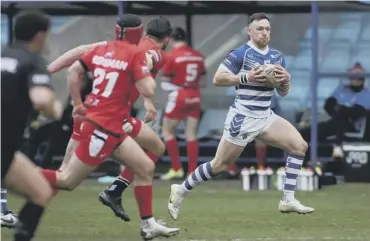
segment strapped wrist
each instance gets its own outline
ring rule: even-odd
[[[239,80],[241,84],[245,84],[248,83],[248,74],[244,74],[242,75],[241,75]]]

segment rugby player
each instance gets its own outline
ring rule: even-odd
[[[164,54],[163,50],[167,47],[172,30],[171,25],[167,18],[163,17],[158,17],[150,21],[147,26],[146,36],[141,39],[139,44],[139,48],[147,53],[148,61],[153,63],[151,67],[151,72],[153,79],[164,64]],[[157,161],[159,156],[163,154],[165,150],[165,145],[153,130],[148,126],[143,124],[141,120],[129,116],[124,125],[125,131],[143,148],[147,151],[147,155],[155,162]],[[117,217],[119,217],[125,221],[130,221],[129,217],[125,212],[122,206],[122,192],[129,186],[133,179],[133,173],[129,168],[125,168],[113,183],[106,189],[100,193],[99,198],[102,203],[110,207]],[[56,72],[70,65],[82,55],[95,47],[101,45],[105,45],[107,41],[86,45],[82,45],[65,53],[54,61],[48,67],[49,71]],[[64,169],[78,143],[79,135],[79,126],[80,121],[75,120],[73,133],[67,147],[66,153],[60,170]],[[140,94],[135,89],[130,98],[130,103],[131,107],[135,103]],[[152,195],[148,193],[147,199],[151,202]],[[152,103],[144,99],[144,106]],[[116,37],[119,36],[116,30]]]
[[[172,168],[160,178],[163,180],[169,180],[175,178],[183,178],[184,174],[180,161],[179,150],[175,132],[181,121],[185,121],[185,133],[187,144],[188,166],[188,174],[194,172],[197,166],[198,153],[197,130],[201,111],[200,94],[200,87],[205,86],[205,64],[203,55],[186,44],[187,36],[185,31],[181,28],[175,28],[170,41],[172,49],[168,54],[165,65],[163,69],[163,77],[162,88],[169,93],[168,99],[163,120],[163,132],[168,154],[171,158]]]
[[[131,14],[126,14],[118,22],[118,40],[109,42],[104,45],[99,45],[86,53],[68,69],[68,84],[74,106],[74,118],[83,120],[80,126],[80,134],[79,143],[65,169],[61,171],[43,170],[44,175],[55,188],[73,190],[100,164],[113,153],[122,164],[126,164],[133,170],[135,177],[135,194],[139,208],[141,219],[141,236],[146,240],[161,236],[166,237],[176,235],[180,230],[176,228],[168,228],[156,222],[152,213],[152,184],[154,169],[154,164],[136,142],[127,135],[125,124],[129,116],[131,93],[136,89],[149,102],[154,95],[156,85],[147,65],[145,52],[136,46],[140,40],[143,31],[143,27],[139,16]],[[93,89],[83,105],[81,98],[80,91],[81,78],[84,73],[90,71],[94,74]],[[153,104],[149,103],[147,110],[147,120],[154,120],[156,112]]]
[[[46,68],[45,60],[40,55],[46,44],[47,35],[50,25],[50,21],[49,17],[40,12],[22,12],[17,16],[14,28],[15,43],[8,47],[4,47],[1,52],[1,116],[1,126],[2,130],[1,135],[2,140],[1,145],[1,178],[4,187],[23,196],[28,200],[19,213],[19,220],[15,226],[14,241],[28,241],[32,239],[45,208],[52,196],[52,192],[50,186],[34,164],[22,153],[18,151],[21,147],[25,127],[32,108],[42,112],[45,115],[57,119],[61,118],[62,112],[62,108],[55,100],[55,95],[51,85],[51,80]]]
[[[304,214],[314,212],[313,208],[302,205],[294,196],[297,181],[307,148],[307,144],[294,126],[284,119],[276,115],[270,110],[271,99],[275,88],[280,96],[286,96],[290,89],[290,75],[285,69],[285,63],[283,55],[279,51],[269,48],[270,32],[270,22],[268,16],[262,13],[256,13],[250,16],[247,30],[250,38],[249,42],[230,52],[217,71],[213,80],[215,86],[226,87],[235,86],[237,95],[233,104],[230,108],[225,121],[223,135],[218,146],[216,154],[213,160],[201,165],[180,185],[175,184],[171,186],[171,191],[168,203],[168,209],[172,218],[177,219],[179,214],[181,204],[188,193],[195,187],[222,172],[227,171],[229,166],[237,160],[247,144],[257,138],[266,144],[278,147],[289,153],[286,162],[286,174],[282,197],[277,208],[282,212],[293,212]],[[276,65],[274,69],[275,77],[263,70],[264,64],[272,64]]]

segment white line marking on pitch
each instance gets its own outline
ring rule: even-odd
[[[297,240],[301,241],[310,240],[337,240],[335,241],[344,240],[352,240],[350,241],[357,240],[364,240],[363,238],[359,237],[322,237],[318,239],[317,237],[286,237],[288,238],[284,238],[284,240]],[[264,238],[251,238],[235,239],[230,240],[232,241],[277,241],[282,240],[282,239],[271,237],[266,237]],[[187,240],[184,241],[210,241],[210,240],[202,239],[191,239]],[[223,241],[221,240],[212,240],[213,241]]]

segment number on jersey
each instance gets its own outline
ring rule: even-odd
[[[107,73],[104,69],[100,68],[96,68],[93,74],[94,78],[93,83],[92,93],[97,95],[100,94],[104,97],[109,97],[112,93],[115,85],[118,78],[119,74],[118,72],[109,72]],[[107,80],[107,83],[103,91],[101,88],[102,84],[102,83]]]
[[[187,64],[186,69],[186,81],[191,82],[195,80],[198,76],[198,64]]]

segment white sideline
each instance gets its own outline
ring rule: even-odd
[[[330,240],[341,241],[352,241],[356,240],[360,241],[361,240],[366,240],[360,237],[337,237],[325,236],[318,239],[317,237],[291,237],[281,238],[283,239],[273,237],[257,238],[250,238],[234,239],[230,240],[233,241],[277,241],[288,240],[295,241],[293,240],[302,241],[308,240],[307,241],[313,240],[318,241]],[[203,239],[190,239],[188,240],[183,240],[186,241],[225,241],[223,240],[219,240],[211,239],[213,240]]]

